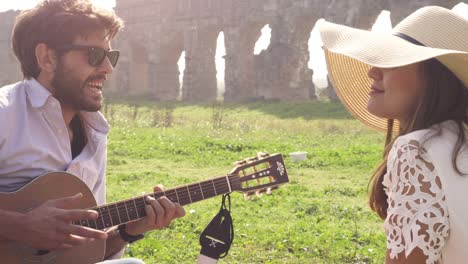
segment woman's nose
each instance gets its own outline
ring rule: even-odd
[[[382,76],[382,70],[379,68],[375,67],[371,67],[371,68],[368,72],[368,77],[374,80],[381,80]]]

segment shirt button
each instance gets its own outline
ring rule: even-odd
[[[63,130],[62,129],[58,129],[59,134],[60,133],[63,133]]]

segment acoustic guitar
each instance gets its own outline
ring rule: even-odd
[[[74,224],[101,230],[132,221],[140,218],[145,217],[146,196],[157,198],[165,196],[173,202],[176,202],[183,206],[206,199],[236,191],[241,192],[248,198],[253,194],[269,193],[280,185],[289,181],[282,155],[278,154],[271,155],[265,154],[260,154],[256,157],[247,159],[236,163],[235,168],[227,175],[166,190],[162,192],[149,193],[141,196],[96,207],[96,202],[91,191],[77,176],[64,172],[52,172],[36,178],[16,192],[8,193],[0,193],[0,209],[21,212],[26,212],[51,199],[63,198],[81,192],[83,196],[80,204],[77,208],[96,210],[100,216],[95,220],[83,220],[72,222]],[[67,249],[52,251],[45,251],[36,249],[14,242],[0,242],[0,263],[17,264],[88,264],[102,261],[105,253],[105,241],[95,240],[93,242]]]

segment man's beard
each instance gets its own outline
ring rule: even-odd
[[[91,76],[83,82],[82,82],[77,78],[73,76],[72,71],[66,71],[63,63],[59,63],[56,71],[51,83],[55,91],[54,96],[63,106],[65,105],[76,111],[82,111],[95,112],[101,109],[101,102],[97,103],[93,100],[91,98],[87,98],[85,93],[86,85],[89,81],[100,78],[97,76]]]

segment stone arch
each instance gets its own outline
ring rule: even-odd
[[[141,42],[131,41],[129,44],[130,51],[129,56],[132,65],[127,69],[129,73],[129,84],[130,88],[129,90],[129,94],[134,95],[142,95],[150,93],[149,86],[149,68],[148,53],[146,48]]]
[[[217,40],[218,35],[221,31],[221,27],[216,25],[206,25],[187,32],[188,37],[185,42],[186,50],[186,66],[184,74],[183,87],[183,100],[194,101],[208,101],[215,100],[217,96],[217,85],[215,59]]]
[[[159,51],[159,58],[154,64],[155,71],[153,83],[153,94],[155,99],[167,101],[172,101],[177,99],[180,87],[179,76],[180,72],[177,63],[184,49],[184,35],[182,31],[173,31],[173,32],[165,34],[167,37],[163,38]]]
[[[249,98],[253,98],[257,96],[256,89],[255,90],[257,77],[255,63],[254,47],[256,42],[261,35],[261,30],[265,25],[270,24],[266,21],[249,21],[242,24],[238,30],[230,30],[229,28],[224,31],[225,36],[226,50],[225,101]]]
[[[315,98],[315,90],[312,81],[312,72],[308,67],[309,55],[308,46],[308,42],[314,21],[311,16],[293,15],[276,18],[270,25],[272,29],[271,43],[268,49],[258,55],[255,59],[257,77],[256,88],[256,92],[258,97],[270,99],[302,100]]]
[[[291,80],[293,80],[294,86],[289,88],[297,87],[295,94],[291,99],[297,99],[301,98],[308,99],[316,99],[315,88],[312,79],[313,71],[308,66],[310,55],[308,43],[311,35],[312,30],[318,17],[311,15],[300,15],[292,18],[292,26],[293,28],[291,38],[291,42],[295,49],[295,55],[293,58],[291,70]],[[279,93],[281,91],[275,91]]]

